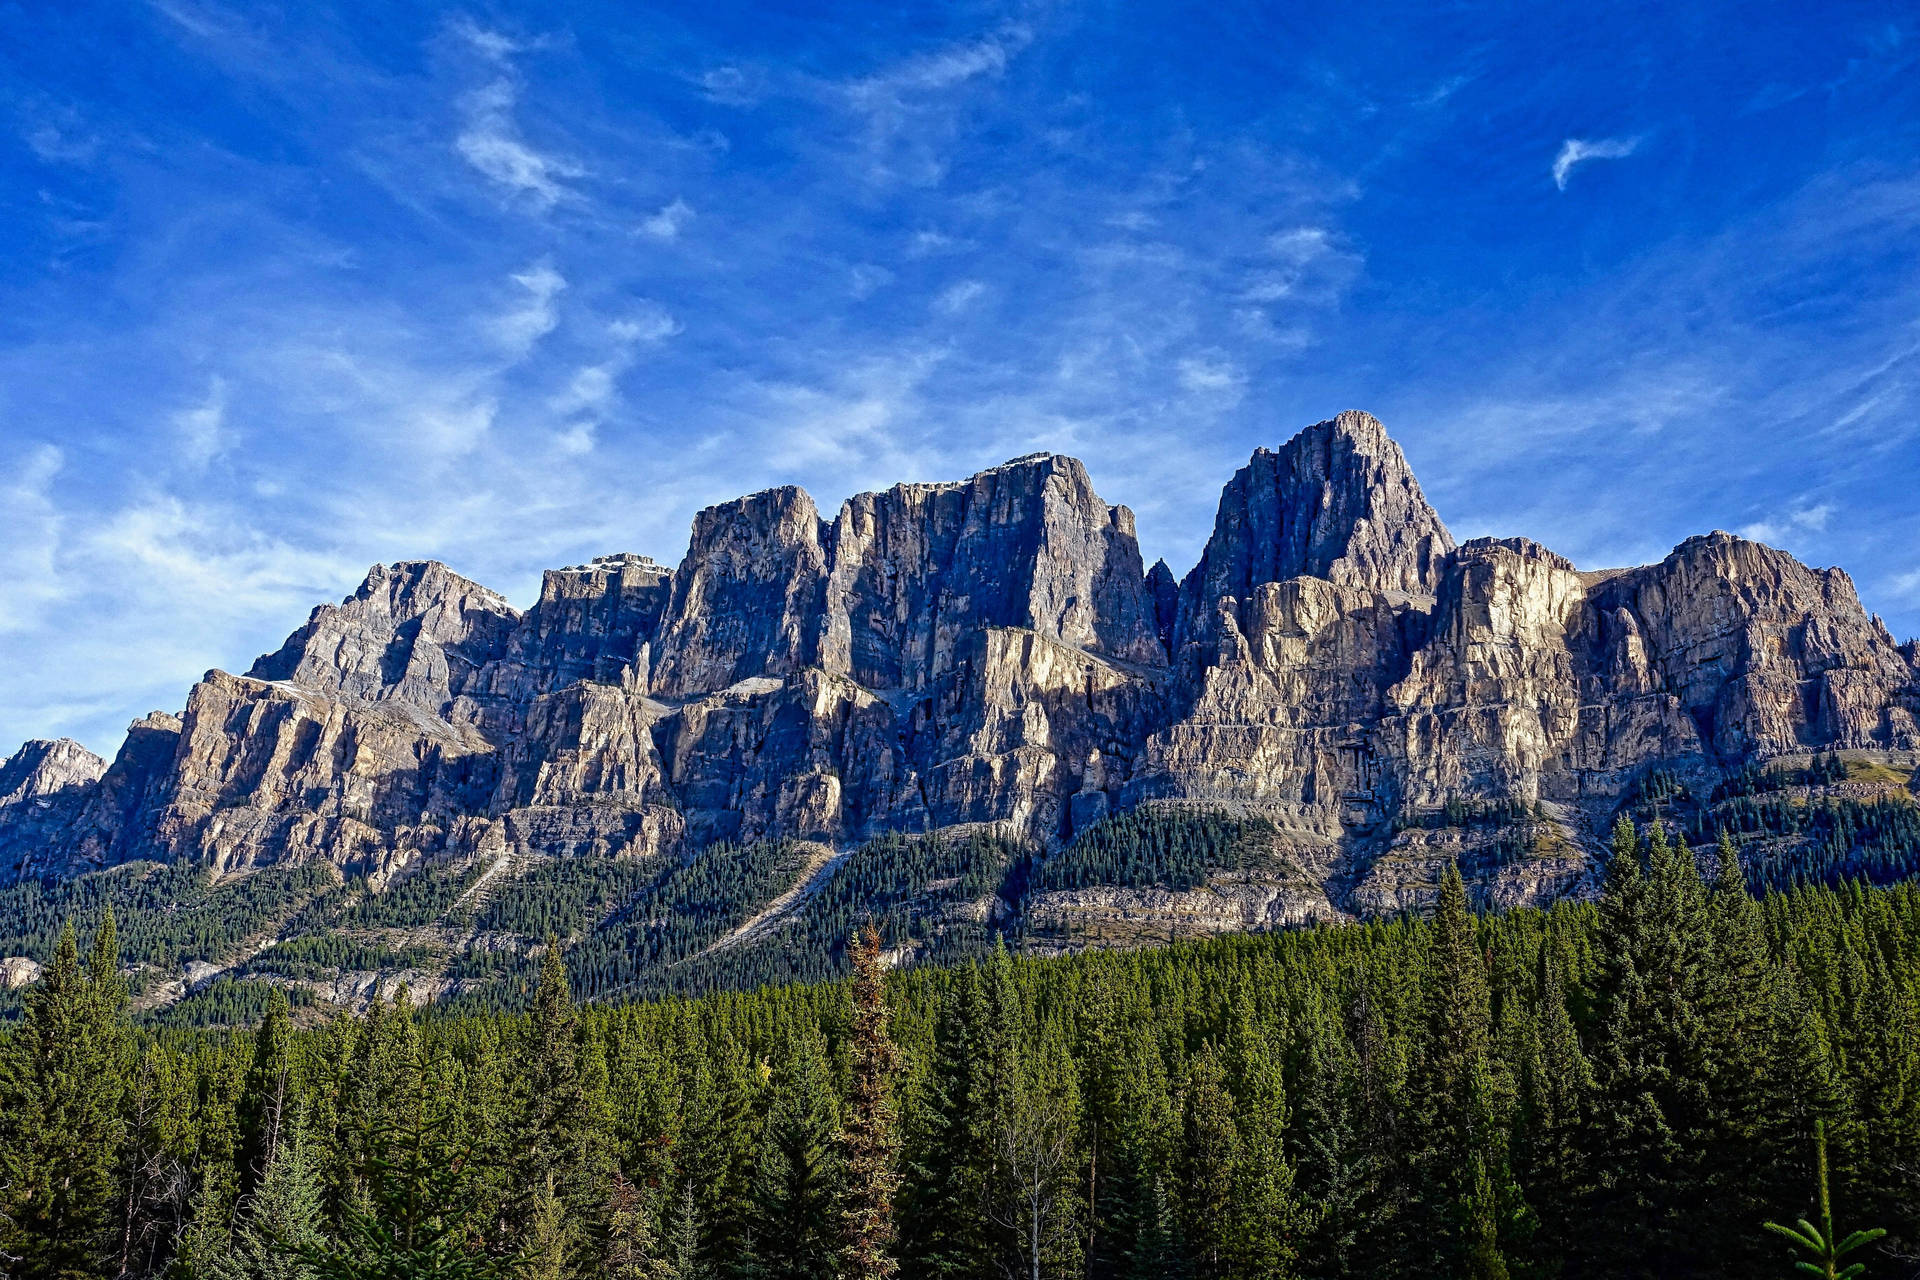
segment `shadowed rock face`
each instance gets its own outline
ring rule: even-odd
[[[983,823],[1057,842],[1106,814],[1146,801],[1224,804],[1270,815],[1297,875],[1284,892],[1248,883],[1240,911],[1275,920],[1325,910],[1390,910],[1420,899],[1454,849],[1400,820],[1457,801],[1525,801],[1530,854],[1482,873],[1484,892],[1499,902],[1537,901],[1579,883],[1614,796],[1655,762],[1705,777],[1766,756],[1830,746],[1920,753],[1917,657],[1865,614],[1846,575],[1722,533],[1688,540],[1657,566],[1591,573],[1522,538],[1454,543],[1379,422],[1346,412],[1254,457],[1226,486],[1203,558],[1179,583],[1163,562],[1144,573],[1131,513],[1100,500],[1079,461],[1040,453],[951,484],[906,484],[849,499],[829,522],[798,488],[774,489],[702,511],[676,570],[627,554],[549,573],[527,613],[432,561],[377,567],[343,603],[325,606],[243,677],[213,671],[189,693],[184,713],[139,721],[111,766],[70,743],[31,743],[0,768],[0,882],[145,858],[204,860],[221,871],[318,858],[381,883],[419,860],[515,855],[655,857],[721,838],[853,841],[883,832]]]

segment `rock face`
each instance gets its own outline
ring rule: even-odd
[[[1158,800],[1256,811],[1273,821],[1289,881],[1223,884],[1214,899],[1136,891],[1048,898],[1049,920],[1119,911],[1146,937],[1189,918],[1210,928],[1395,908],[1420,901],[1447,860],[1467,865],[1491,901],[1536,902],[1580,883],[1619,793],[1655,764],[1709,779],[1758,758],[1828,747],[1920,752],[1920,654],[1865,614],[1846,575],[1722,533],[1688,540],[1657,566],[1590,573],[1520,538],[1454,543],[1379,422],[1347,412],[1256,455],[1226,486],[1203,558],[1180,582],[1163,562],[1144,572],[1130,511],[1101,501],[1077,460],[1033,454],[951,484],[908,484],[851,498],[827,521],[800,489],[775,489],[702,511],[677,569],[627,554],[550,572],[526,613],[434,562],[377,566],[346,601],[323,607],[245,675],[209,672],[178,715],[139,721],[110,766],[70,743],[31,743],[0,768],[0,882],[148,859],[195,859],[223,872],[320,859],[381,886],[421,862],[508,864],[527,857],[664,857],[722,839],[805,838],[842,846],[876,834],[985,824],[1053,846],[1114,811]],[[1462,806],[1505,806],[1505,825],[1470,831],[1430,820]]]

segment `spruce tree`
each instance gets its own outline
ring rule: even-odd
[[[839,1133],[824,1047],[817,1030],[809,1025],[797,1030],[773,1079],[770,1105],[755,1173],[753,1229],[754,1275],[769,1280],[809,1280],[834,1274],[842,1240],[838,1216],[843,1169]],[[854,1188],[846,1187],[848,1208],[853,1204]]]
[[[1507,1178],[1505,1132],[1496,1108],[1491,1049],[1491,1000],[1488,976],[1459,867],[1450,863],[1443,877],[1432,926],[1425,998],[1426,1011],[1422,1066],[1425,1185],[1432,1202],[1424,1207],[1442,1223],[1433,1240],[1445,1269],[1473,1280],[1506,1280],[1507,1270],[1499,1239],[1505,1212],[1502,1191]]]
[[[677,1280],[669,1246],[661,1238],[657,1228],[658,1214],[654,1198],[642,1192],[622,1174],[615,1172],[609,1185],[606,1217],[608,1225],[601,1261],[601,1274],[608,1280]]]
[[[975,1274],[988,1247],[982,1224],[984,1157],[969,1139],[977,1131],[972,1084],[980,1049],[980,1015],[984,1007],[978,965],[968,965],[943,991],[933,1017],[931,1058],[905,1108],[902,1165],[906,1177],[898,1208],[900,1257],[908,1273],[936,1280]]]
[[[1842,1238],[1835,1225],[1830,1196],[1827,1141],[1824,1122],[1815,1121],[1817,1224],[1801,1217],[1793,1228],[1771,1221],[1764,1224],[1767,1230],[1785,1238],[1810,1255],[1811,1261],[1796,1262],[1798,1269],[1828,1280],[1856,1280],[1866,1270],[1863,1262],[1842,1263],[1843,1258],[1887,1235],[1884,1228],[1854,1230]]]
[[[518,1143],[517,1175],[524,1198],[517,1210],[529,1231],[535,1212],[553,1212],[540,1204],[542,1197],[568,1199],[570,1176],[578,1172],[584,1114],[577,1018],[563,956],[556,938],[550,935],[542,958],[533,1008],[526,1024],[519,1057],[520,1107],[522,1119]]]
[[[1234,1091],[1239,1099],[1235,1111],[1234,1208],[1229,1246],[1234,1275],[1245,1280],[1279,1280],[1294,1274],[1301,1215],[1295,1193],[1295,1174],[1284,1148],[1288,1120],[1282,1064],[1266,1038],[1243,1017],[1235,1028],[1230,1055]]]
[[[1693,1209],[1704,1190],[1702,1159],[1712,1140],[1707,1029],[1700,1008],[1711,957],[1704,888],[1686,845],[1675,846],[1657,821],[1647,843],[1648,865],[1640,867],[1640,842],[1630,823],[1622,819],[1600,907],[1602,967],[1598,996],[1601,1022],[1595,1054],[1594,1190],[1587,1217],[1592,1226],[1581,1261],[1596,1274],[1648,1278],[1693,1264],[1704,1245],[1692,1227]]]
[[[1183,1097],[1183,1133],[1179,1164],[1182,1235],[1196,1280],[1234,1280],[1235,1173],[1240,1161],[1232,1097],[1227,1088],[1224,1068],[1214,1047],[1205,1045],[1190,1066]]]
[[[83,969],[71,920],[63,927],[53,959],[38,985],[27,992],[23,1024],[2,1046],[5,1073],[0,1086],[0,1253],[20,1259],[12,1265],[12,1280],[76,1280],[109,1271],[122,1249],[112,1230],[120,1189],[117,1174],[126,1130],[121,1110],[127,1070],[127,991],[118,971],[114,918],[106,911]]]
[[[287,1114],[262,1177],[242,1211],[229,1247],[209,1263],[206,1272],[213,1280],[312,1280],[315,1274],[311,1259],[322,1250],[321,1217],[322,1189],[312,1141],[296,1116]]]
[[[870,923],[860,932],[853,950],[854,973],[851,985],[850,1087],[845,1135],[845,1198],[842,1222],[844,1273],[851,1280],[882,1280],[896,1274],[894,1204],[900,1181],[898,1165],[900,1141],[892,1092],[899,1059],[889,1034],[878,931]]]

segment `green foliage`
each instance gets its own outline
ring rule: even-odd
[[[150,1016],[149,1020],[160,1025],[172,1027],[240,1027],[257,1025],[265,1016],[273,1000],[277,997],[299,1007],[312,1007],[317,1001],[312,991],[302,987],[286,987],[262,981],[221,977]]]
[[[87,962],[81,961],[75,932],[70,924],[62,930],[44,978],[29,996],[23,1026],[5,1043],[0,1065],[0,1258],[18,1259],[10,1274],[20,1280],[64,1280],[108,1274],[115,1253],[112,1226],[118,1181],[114,1171],[126,1130],[125,1101],[130,1068],[125,985],[119,975],[114,913],[104,910]]]
[[[1535,803],[1512,797],[1489,799],[1468,799],[1455,796],[1448,798],[1440,808],[1397,817],[1394,824],[1396,830],[1418,828],[1431,830],[1493,826],[1536,821],[1542,817],[1540,807]]]
[[[1748,859],[1750,876],[1755,883],[1779,886],[1804,881],[1827,883],[1856,878],[1875,884],[1893,883],[1920,871],[1920,807],[1905,799],[1885,798],[1868,801],[1846,798],[1822,798],[1806,801],[1774,796],[1736,798],[1695,819],[1689,835],[1702,843],[1726,829],[1737,839],[1762,844]]]
[[[1208,812],[1196,813],[1154,805],[1097,821],[1057,855],[1037,861],[1028,883],[1033,890],[1078,889],[1093,885],[1113,885],[1127,888],[1160,887],[1183,891],[1199,887],[1212,873],[1271,865],[1267,838],[1274,828],[1263,819]]]
[[[1815,1121],[1816,1180],[1819,1226],[1802,1217],[1793,1228],[1770,1221],[1764,1224],[1766,1229],[1785,1238],[1811,1255],[1811,1260],[1796,1260],[1798,1270],[1830,1280],[1855,1280],[1865,1271],[1865,1264],[1857,1261],[1843,1266],[1841,1260],[1847,1255],[1886,1236],[1886,1230],[1879,1228],[1856,1230],[1841,1238],[1834,1224],[1830,1196],[1827,1146],[1824,1121]]]
[[[246,969],[249,974],[267,974],[293,979],[324,977],[343,972],[424,967],[437,963],[440,953],[432,947],[412,946],[397,949],[385,943],[329,932],[319,932],[288,939],[277,943],[248,961]]]
[[[322,1188],[317,1157],[307,1129],[292,1116],[286,1133],[270,1154],[261,1182],[238,1216],[230,1247],[208,1266],[209,1280],[313,1280],[315,1270],[309,1259],[325,1251],[322,1233]]]
[[[481,931],[503,931],[536,938],[554,934],[565,940],[577,937],[626,904],[658,878],[659,867],[648,861],[590,858],[570,858],[540,864],[530,872],[496,886],[475,919]]]
[[[378,893],[369,892],[363,880],[350,887],[361,891],[358,900],[336,918],[344,928],[404,928],[433,924],[447,918],[487,869],[478,864],[467,867],[420,866],[400,877]]]
[[[0,890],[0,954],[28,956],[44,963],[53,955],[63,924],[71,920],[82,932],[95,930],[109,909],[118,922],[123,962],[171,971],[187,960],[224,956],[331,891],[337,891],[338,880],[329,866],[269,867],[220,884],[213,883],[206,868],[188,863],[167,864],[133,863],[63,881],[26,881]]]

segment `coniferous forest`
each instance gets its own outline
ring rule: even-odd
[[[555,946],[524,1012],[431,1014],[400,998],[330,1020],[275,1000],[256,1029],[213,1031],[132,1023],[111,912],[85,940],[68,928],[5,1042],[0,1089],[0,1270],[14,1280],[125,1276],[237,1280],[368,1277],[1103,1277],[1751,1277],[1794,1273],[1911,1275],[1920,1235],[1920,885],[1852,882],[1752,892],[1728,841],[1704,860],[1657,824],[1621,823],[1598,898],[1477,917],[1454,870],[1429,916],[1041,961],[1009,955],[885,974],[878,931],[862,932],[849,979],[621,1005],[576,1002]]]

